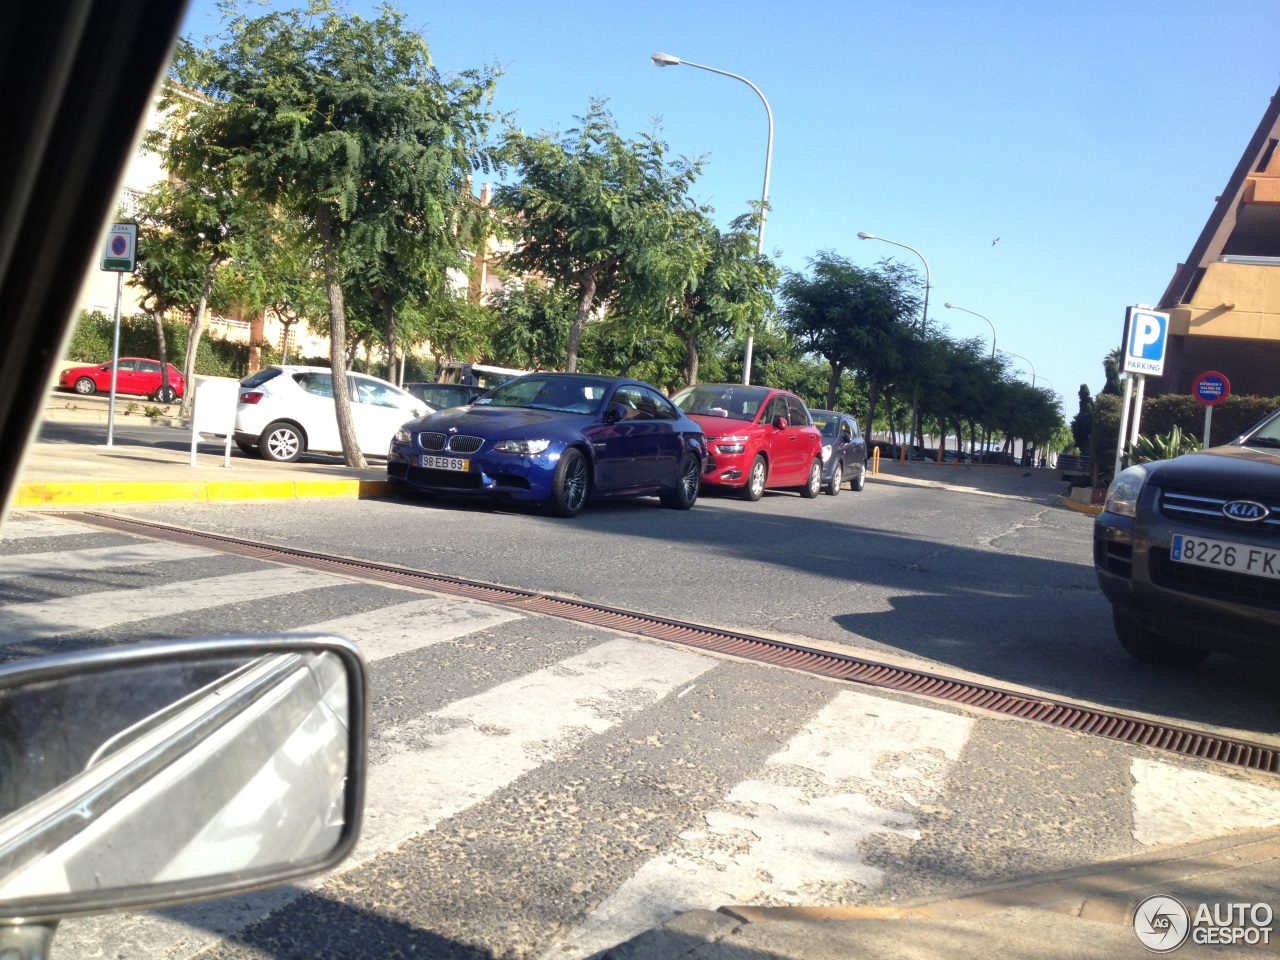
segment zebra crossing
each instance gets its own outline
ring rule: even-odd
[[[826,905],[876,901],[876,891],[905,882],[893,854],[949,829],[964,843],[979,843],[990,825],[949,821],[949,795],[979,732],[1012,724],[648,642],[573,626],[562,652],[548,659],[541,646],[542,622],[490,605],[379,587],[381,603],[364,612],[295,623],[292,629],[343,633],[357,640],[371,665],[373,709],[365,818],[360,846],[335,872],[310,882],[172,910],[64,921],[56,945],[61,957],[186,958],[208,950],[219,956],[249,956],[283,924],[293,924],[294,949],[275,956],[322,956],[317,944],[308,944],[310,910],[339,911],[348,898],[366,905],[351,926],[368,925],[367,937],[401,937],[397,948],[421,956],[455,956],[439,940],[504,956],[582,959],[689,909],[733,903]],[[72,591],[68,578],[198,561],[217,554],[114,535],[115,546],[100,546],[101,531],[38,515],[17,515],[0,532],[0,584],[44,577],[44,591],[65,588],[67,594],[0,605],[0,647],[38,639],[43,643],[175,612],[207,610],[301,594],[318,597],[353,582],[341,577],[275,566],[136,587]],[[1124,802],[1096,815],[1126,823],[1127,842],[1113,856],[1280,821],[1280,789],[1129,748],[1038,730],[1046,749],[1111,756]],[[426,709],[405,702],[382,712],[378,697],[392,697],[400,663],[429,666],[448,653],[468,675]],[[608,817],[579,824],[578,851],[545,823],[513,822],[539,803],[557,810],[543,819],[593,817],[587,795],[637,784],[633,800],[611,803]],[[482,894],[525,870],[531,892],[550,891],[540,909]],[[694,753],[705,766],[684,759],[683,748],[711,735],[727,738],[718,753]],[[454,875],[483,878],[470,898],[442,887]],[[574,780],[571,799],[550,797],[547,781],[562,772]],[[661,763],[621,762],[623,749],[653,751]],[[590,865],[590,876],[555,875],[556,864]],[[487,854],[452,864],[469,838]],[[415,885],[419,862],[435,858],[437,870]],[[1043,789],[1035,769],[1027,769],[1026,790]],[[711,712],[732,719],[709,734]],[[522,793],[537,794],[536,804],[515,804]],[[93,546],[77,547],[76,536],[96,538]],[[698,793],[703,780],[725,785]]]

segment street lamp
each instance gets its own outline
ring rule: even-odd
[[[962,311],[979,317],[988,323],[992,330],[993,335],[992,350],[991,357],[994,359],[996,351],[996,329],[994,323],[984,315],[949,302],[945,302],[943,307],[951,309],[957,309]]]
[[[869,240],[878,240],[907,249],[916,254],[923,262],[926,273],[926,285],[920,329],[922,336],[927,330],[927,322],[929,295],[931,284],[931,275],[928,261],[919,250],[906,244],[891,240],[866,232],[858,232],[858,239]],[[918,429],[918,387],[913,394],[913,404],[911,429],[912,433],[911,439],[912,445],[919,442]],[[902,457],[905,461],[905,449]]]
[[[1036,375],[1034,366],[1029,359],[1015,353],[1002,349],[1001,349],[996,352],[1009,356],[1024,360],[1031,368],[1032,381],[1031,386],[1034,388],[1036,380]]]
[[[684,60],[665,53],[653,53],[650,60],[658,67],[686,65],[741,81],[747,85],[758,95],[765,107],[768,121],[768,134],[757,243],[757,257],[763,256],[763,242],[769,190],[773,139],[773,116],[769,103],[760,89],[748,79],[739,75],[708,66]],[[753,348],[753,330],[749,329],[745,347],[743,383],[749,385],[751,371]]]

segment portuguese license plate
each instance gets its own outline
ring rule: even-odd
[[[469,460],[465,458],[448,457],[425,454],[421,456],[420,464],[421,468],[465,472],[469,470]]]
[[[1173,561],[1280,580],[1280,550],[1175,534],[1172,540],[1171,557]]]

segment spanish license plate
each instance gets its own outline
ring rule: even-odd
[[[465,472],[469,470],[469,460],[465,458],[446,457],[426,454],[421,455],[420,464],[421,468]]]
[[[1280,580],[1280,550],[1175,534],[1172,540],[1171,557],[1173,561]]]

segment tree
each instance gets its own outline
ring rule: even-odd
[[[404,249],[402,232],[410,223],[430,233],[436,247],[459,235],[455,213],[467,213],[471,172],[491,166],[494,153],[486,141],[495,73],[469,70],[445,79],[435,70],[423,37],[403,27],[404,14],[384,7],[373,20],[347,14],[330,0],[314,0],[304,8],[250,18],[233,10],[221,46],[207,53],[179,58],[175,75],[210,101],[194,118],[198,139],[220,153],[236,171],[241,188],[268,205],[280,207],[310,223],[320,251],[328,304],[335,409],[345,460],[349,466],[366,466],[355,436],[348,392],[342,388],[348,369],[344,283],[349,283],[348,267],[383,252],[392,257]],[[399,295],[398,281],[384,277],[381,286]]]
[[[1087,384],[1081,384],[1078,393],[1079,401],[1078,412],[1072,420],[1070,427],[1075,446],[1081,451],[1087,451],[1089,447],[1089,438],[1092,434],[1093,424],[1094,401],[1090,394]]]
[[[1103,365],[1105,380],[1101,394],[1120,396],[1122,391],[1120,385],[1121,367],[1123,355],[1123,348],[1118,347],[1103,358]]]
[[[491,302],[494,330],[490,337],[490,357],[496,364],[523,369],[538,370],[555,369],[565,355],[568,337],[575,312],[575,304],[560,291],[537,281],[519,282],[510,278]]]
[[[594,101],[578,126],[559,139],[510,131],[504,145],[521,179],[495,191],[495,206],[515,233],[515,249],[502,259],[514,273],[542,276],[560,289],[573,292],[578,305],[566,343],[565,370],[576,371],[581,337],[587,320],[625,294],[633,303],[669,301],[675,276],[682,267],[676,241],[691,234],[688,226],[699,213],[687,194],[700,169],[699,161],[667,161],[665,144],[652,134],[631,143],[617,133],[603,101]]]
[[[909,320],[917,305],[902,277],[887,270],[883,264],[875,270],[867,270],[828,250],[809,259],[810,276],[790,272],[782,282],[780,315],[783,324],[804,350],[823,356],[831,367],[825,401],[832,406],[844,370],[851,369],[863,374],[868,382],[869,407],[868,422],[874,421],[876,403],[881,387],[899,372],[912,335]]]

